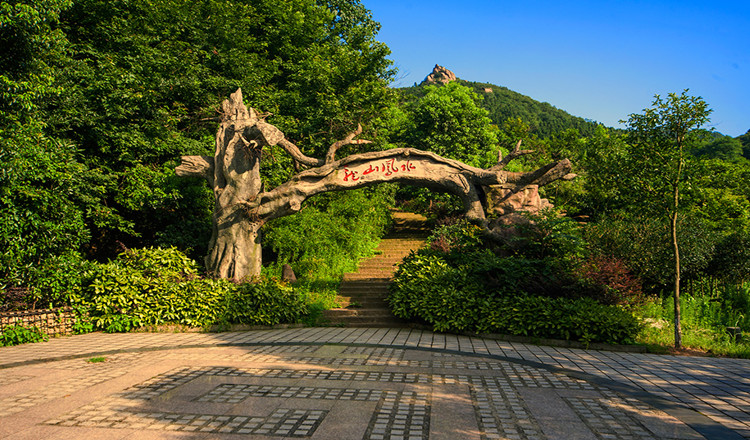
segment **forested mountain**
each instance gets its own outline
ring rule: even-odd
[[[750,160],[750,130],[748,130],[745,134],[740,136],[737,138],[741,143],[743,147],[743,156],[749,160]]]
[[[470,88],[482,98],[481,106],[487,110],[490,118],[494,124],[499,125],[511,118],[519,118],[531,128],[530,133],[544,139],[569,129],[575,129],[583,136],[589,136],[593,134],[599,123],[572,115],[545,102],[540,102],[529,97],[504,87],[488,83],[473,82],[457,79],[456,82]],[[418,85],[397,89],[408,99],[421,98],[425,93],[425,87],[431,83],[426,81]]]

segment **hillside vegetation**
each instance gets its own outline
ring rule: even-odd
[[[481,107],[487,110],[489,119],[496,125],[500,125],[508,119],[520,119],[529,126],[530,132],[540,138],[549,138],[568,129],[574,129],[584,136],[593,135],[599,123],[574,116],[545,102],[541,102],[502,86],[488,83],[472,82],[459,79],[457,82],[473,91],[477,96],[481,97]],[[397,89],[409,99],[418,99],[424,96],[426,84]]]
[[[91,320],[88,327],[114,331],[171,321],[203,326],[241,322],[273,323],[303,319],[305,311],[328,306],[342,273],[355,268],[357,260],[371,251],[388,226],[388,209],[399,199],[403,208],[424,209],[439,223],[454,226],[461,207],[454,197],[420,188],[374,187],[323,195],[307,201],[299,214],[264,225],[264,280],[251,280],[238,286],[211,279],[200,264],[210,236],[214,193],[199,179],[180,179],[173,173],[182,155],[212,155],[221,102],[241,86],[247,103],[260,111],[308,156],[323,157],[328,147],[361,124],[365,143],[343,147],[339,155],[398,147],[422,148],[481,168],[492,167],[522,140],[522,148],[536,151],[513,162],[508,171],[530,170],[569,157],[578,179],[545,187],[542,192],[558,209],[534,221],[537,225],[498,244],[465,225],[439,232],[424,260],[407,266],[469,279],[470,292],[454,289],[472,301],[508,305],[518,294],[532,308],[580,307],[582,320],[606,326],[593,311],[625,308],[618,319],[628,333],[614,340],[632,343],[635,313],[659,322],[668,337],[673,320],[676,275],[680,275],[686,344],[701,346],[706,339],[728,341],[725,326],[750,328],[750,134],[734,138],[705,130],[711,104],[683,92],[644,103],[644,114],[622,115],[630,123],[620,131],[580,118],[497,85],[462,81],[394,89],[388,87],[395,75],[388,47],[376,39],[380,27],[360,0],[163,0],[20,0],[0,8],[0,178],[0,309],[11,310],[72,305]],[[288,181],[301,168],[278,147],[263,150],[263,183],[268,190]],[[533,330],[517,324],[473,321],[460,328]],[[290,263],[301,279],[293,288],[276,280],[283,264]],[[538,284],[517,283],[507,265],[541,280]],[[258,311],[257,298],[288,308],[289,313]],[[453,240],[472,240],[471,255],[460,256]],[[689,118],[688,131],[671,137],[674,120]],[[607,339],[601,329],[591,329],[581,340]],[[616,301],[625,285],[632,301]],[[678,244],[681,258],[678,270],[673,255]]]

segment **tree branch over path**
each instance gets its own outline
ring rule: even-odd
[[[357,138],[362,132],[361,126],[330,146],[324,160],[306,156],[299,147],[288,140],[281,130],[259,118],[255,110],[246,108],[239,90],[223,103],[224,117],[216,137],[216,152],[214,156],[184,156],[176,171],[178,176],[204,177],[213,188],[215,196],[214,227],[206,267],[218,277],[240,280],[260,274],[260,255],[259,228],[267,221],[298,212],[307,198],[324,192],[348,190],[386,182],[397,182],[420,186],[457,195],[462,201],[467,219],[486,227],[484,188],[492,185],[511,184],[518,190],[530,185],[542,186],[557,180],[570,180],[575,176],[567,159],[549,164],[534,171],[525,173],[503,171],[508,162],[532,151],[520,149],[520,141],[512,153],[490,169],[481,169],[422,150],[403,148],[354,154],[335,161],[336,152],[345,145],[371,143]],[[263,189],[259,169],[263,147],[279,145],[298,163],[311,167],[295,175],[287,182],[267,191]]]

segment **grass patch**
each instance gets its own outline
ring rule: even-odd
[[[106,357],[102,356],[98,357],[93,357],[89,359],[86,360],[87,363],[100,363],[107,362],[108,359]]]
[[[653,352],[732,357],[750,359],[750,338],[746,330],[742,337],[738,340],[731,336],[725,328],[736,324],[736,318],[732,317],[732,322],[708,318],[719,316],[715,308],[719,307],[719,303],[706,298],[687,296],[681,300],[682,318],[681,326],[683,350],[675,351],[674,346],[673,302],[671,298],[650,300],[637,310],[637,315],[646,321],[646,327],[639,335],[635,342],[649,346],[649,351]]]
[[[321,278],[323,279],[309,280],[303,279],[298,281],[294,286],[295,290],[300,293],[308,307],[308,313],[301,318],[301,322],[308,326],[314,326],[323,324],[322,319],[322,311],[340,307],[337,297],[338,289],[340,282],[340,278]]]

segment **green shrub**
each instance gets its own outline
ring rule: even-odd
[[[587,226],[585,234],[588,241],[598,253],[622,259],[638,278],[642,280],[643,286],[648,292],[655,293],[665,289],[669,289],[674,280],[674,269],[673,252],[670,242],[669,224],[664,220],[645,217],[625,220],[607,219]],[[720,237],[708,229],[706,223],[694,218],[681,218],[679,240],[681,260],[681,274],[683,281],[700,279],[709,268],[709,263],[715,255],[715,246]]]
[[[268,223],[263,229],[265,245],[276,253],[276,263],[266,270],[274,275],[280,274],[280,267],[287,262],[291,265],[298,277],[307,279],[340,278],[343,273],[354,270],[360,258],[371,255],[380,238],[390,225],[391,219],[388,207],[392,206],[394,187],[390,185],[380,185],[376,187],[335,193],[324,193],[308,201],[303,209],[295,215],[280,218]]]
[[[136,250],[128,250],[119,255],[117,261],[120,266],[139,272],[145,277],[160,278],[165,278],[171,281],[178,281],[186,279],[191,279],[197,276],[197,264],[180,251],[173,247],[167,248],[157,248],[152,247]]]
[[[427,242],[431,249],[445,253],[450,253],[452,250],[455,253],[463,253],[473,251],[479,249],[483,244],[481,236],[483,230],[478,226],[474,225],[464,219],[452,224],[445,224],[435,229],[428,238]]]
[[[581,341],[585,343],[596,342],[615,344],[633,344],[642,327],[639,320],[631,313],[619,307],[601,304],[590,298],[569,299],[565,298],[552,298],[533,296],[520,296],[515,298],[507,297],[489,303],[490,307],[478,312],[482,319],[476,331],[502,333],[506,334]]]
[[[601,303],[631,307],[642,303],[645,298],[640,280],[632,274],[625,264],[623,260],[615,257],[591,256],[583,261],[578,269],[577,274],[583,282],[588,282],[590,289],[583,289],[591,292],[591,296]]]
[[[551,264],[570,265],[581,258],[585,253],[587,245],[580,224],[553,209],[547,209],[538,215],[527,215],[530,221],[529,223],[522,223],[514,226],[516,231],[506,243],[507,250],[530,259],[549,259]]]
[[[726,236],[717,243],[716,250],[714,257],[710,262],[708,272],[712,277],[732,282],[738,283],[746,281],[750,281],[750,233],[739,231]]]
[[[428,269],[419,275],[399,278],[392,284],[389,302],[394,315],[404,319],[409,319],[430,324],[435,331],[473,331],[483,333],[498,333],[536,337],[619,344],[633,343],[641,328],[639,321],[632,313],[620,307],[600,304],[590,298],[567,299],[525,295],[520,293],[516,296],[485,291],[479,285],[461,277],[461,273],[443,264],[432,256],[420,261],[422,267]]]
[[[454,331],[491,332],[547,338],[570,339],[584,342],[633,343],[640,330],[639,321],[632,313],[618,306],[601,303],[585,295],[607,300],[596,294],[608,286],[596,283],[610,282],[616,288],[621,288],[622,280],[615,276],[602,280],[580,280],[571,271],[565,272],[565,261],[571,260],[581,250],[576,246],[569,246],[553,256],[549,248],[541,253],[549,254],[547,259],[533,259],[523,255],[499,256],[472,226],[467,224],[457,224],[437,229],[429,240],[429,246],[409,255],[400,266],[390,287],[388,302],[394,314],[399,317],[429,324],[437,331]],[[539,235],[534,235],[537,244],[530,246],[532,256],[539,256],[539,250],[549,246],[553,239],[549,234],[549,241],[538,241]],[[553,240],[563,240],[561,235]]]
[[[255,284],[243,284],[228,292],[223,299],[221,321],[229,323],[260,325],[275,325],[281,323],[295,322],[306,312],[307,307],[303,298],[291,287],[277,280],[263,279]]]
[[[48,340],[48,336],[35,327],[26,327],[18,325],[13,325],[4,328],[0,334],[0,346],[10,346],[28,343],[33,343]]]
[[[219,323],[224,324],[239,323],[265,325],[297,321],[305,310],[304,302],[292,289],[272,280],[261,280],[256,284],[234,284],[226,280],[216,280],[201,278],[197,275],[196,263],[174,248],[162,249],[151,248],[125,251],[115,261],[98,266],[94,271],[90,285],[79,295],[74,298],[74,306],[88,316],[83,321],[81,329],[86,330],[86,322],[90,322],[94,328],[110,332],[121,332],[148,325],[179,324],[195,327],[204,327]]]

